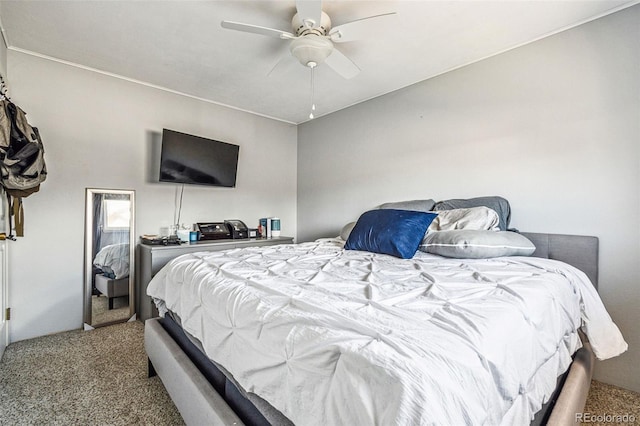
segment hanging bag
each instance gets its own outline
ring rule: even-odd
[[[1,128],[0,141],[0,162],[1,184],[11,196],[23,198],[39,190],[40,183],[46,179],[47,173],[44,158],[44,148],[37,128],[31,126],[27,121],[25,112],[8,100],[3,100],[0,110],[0,124]]]
[[[9,210],[16,220],[16,236],[23,236],[23,225],[24,216],[22,199],[40,190],[40,185],[47,177],[46,165],[44,159],[44,148],[37,128],[31,126],[26,119],[26,113],[6,98],[0,101],[0,184],[7,195]],[[10,215],[10,230],[13,229]]]

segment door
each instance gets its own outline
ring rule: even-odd
[[[8,279],[7,258],[8,260],[7,251],[7,241],[3,239],[0,243],[0,320],[0,358],[1,360],[5,349],[9,342],[8,337],[9,337],[8,330],[8,322],[5,313],[7,312],[8,304]]]

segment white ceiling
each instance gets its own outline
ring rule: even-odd
[[[288,122],[300,123],[308,120],[310,101],[310,71],[293,60],[279,64],[271,74],[267,75],[283,55],[288,54],[288,41],[223,29],[220,20],[238,21],[290,31],[290,22],[295,10],[295,1],[175,1],[0,1],[0,13],[8,48],[65,61]],[[335,45],[361,68],[360,74],[349,80],[342,78],[325,64],[318,66],[315,77],[317,116],[327,114],[541,38],[632,5],[639,1],[620,0],[504,1],[324,1],[323,8],[335,26],[364,17],[389,12],[397,12],[396,17],[378,28],[366,39]]]

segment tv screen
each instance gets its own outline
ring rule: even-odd
[[[159,180],[165,182],[230,187],[235,187],[239,149],[238,145],[231,144],[182,133],[173,130],[163,129]]]

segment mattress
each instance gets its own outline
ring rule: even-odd
[[[180,315],[184,329],[199,340],[208,356],[224,367],[244,391],[259,395],[293,422],[303,424],[365,423],[370,424],[527,424],[555,388],[556,377],[567,369],[573,353],[582,345],[576,330],[581,326],[589,338],[597,357],[604,359],[622,353],[627,346],[585,275],[576,269],[557,261],[529,258],[506,258],[475,260],[446,259],[422,253],[409,260],[363,252],[343,250],[339,241],[324,240],[313,243],[190,254],[171,261],[150,283],[147,293],[157,301],[160,313],[170,309]]]

